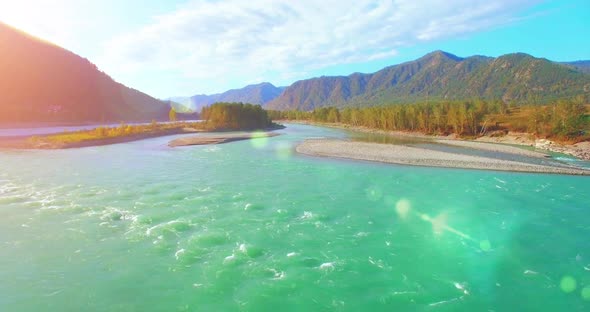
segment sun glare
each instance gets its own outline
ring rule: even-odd
[[[590,311],[590,222],[587,217],[590,199],[590,44],[587,38],[589,0],[558,1],[470,0],[421,1],[409,0],[223,0],[0,0],[0,311],[272,311],[278,308],[297,311]]]
[[[63,47],[69,47],[69,43],[73,32],[77,31],[71,15],[72,8],[77,3],[65,0],[48,1],[44,0],[31,2],[25,1],[0,0],[0,21],[9,25],[23,32],[28,36],[32,36],[40,41]]]

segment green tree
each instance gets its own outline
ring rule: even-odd
[[[269,127],[272,123],[268,112],[262,109],[260,105],[256,105],[239,103],[215,103],[210,106],[202,108],[201,117],[206,120],[207,125],[211,128],[216,129],[241,130],[246,130],[261,129]],[[271,113],[275,116],[282,113]]]
[[[171,122],[175,122],[177,119],[177,115],[175,109],[171,107],[169,113],[169,119]]]
[[[553,107],[553,116],[552,123],[553,133],[564,136],[571,137],[575,136],[582,130],[584,123],[584,118],[585,109],[582,101],[574,100],[559,100]]]

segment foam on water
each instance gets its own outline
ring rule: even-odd
[[[335,268],[335,262],[325,262],[320,265],[319,268],[321,270],[333,271]]]
[[[312,219],[314,217],[313,213],[308,211],[304,211],[302,216],[299,218],[304,220],[307,219]]]
[[[205,310],[210,311],[274,311],[277,307],[297,311],[339,310],[350,311],[411,311],[415,310],[504,311],[517,307],[533,311],[585,310],[590,300],[587,206],[590,201],[589,178],[397,166],[305,157],[292,153],[294,144],[308,137],[345,137],[342,131],[294,125],[256,148],[248,142],[237,142],[218,147],[198,146],[174,150],[166,148],[169,138],[157,138],[133,143],[82,149],[0,154],[0,243],[5,251],[0,258],[0,279],[11,283],[0,283],[0,311],[124,310],[133,311]]]
[[[235,254],[231,254],[231,255],[225,257],[223,262],[226,263],[232,262],[236,259],[236,255]]]

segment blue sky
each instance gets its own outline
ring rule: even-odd
[[[265,0],[177,0],[173,1],[143,0],[35,0],[0,0],[0,20],[42,38],[53,42],[90,60],[118,81],[156,97],[178,96],[221,92],[266,80],[276,85],[287,85],[297,80],[324,75],[345,75],[355,72],[373,72],[387,66],[415,59],[434,50],[442,50],[461,56],[479,55],[496,56],[513,52],[523,52],[557,61],[590,59],[590,0],[556,1],[514,0],[386,0],[382,1],[348,0],[301,0],[297,1]]]

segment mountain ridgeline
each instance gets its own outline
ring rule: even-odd
[[[0,22],[0,124],[51,122],[58,123],[74,123],[164,120],[168,119],[171,106],[178,114],[198,112],[203,108],[217,102],[237,102],[257,104],[268,110],[294,110],[309,111],[323,107],[359,107],[430,101],[458,101],[476,99],[501,100],[505,103],[518,104],[543,104],[559,99],[582,95],[587,102],[590,95],[590,61],[559,63],[521,53],[509,54],[496,58],[477,56],[463,58],[441,51],[432,52],[417,60],[388,67],[371,74],[355,73],[349,76],[321,77],[298,81],[287,87],[276,87],[269,83],[256,84],[218,94],[171,98],[166,101],[161,101],[139,91],[127,87],[115,81],[88,60],[55,45],[38,39]],[[196,115],[185,114],[179,119],[196,118]]]
[[[163,120],[168,119],[169,105],[139,91],[127,87],[115,81],[106,74],[98,70],[96,66],[87,60],[69,51],[31,36],[4,24],[0,23],[0,123],[34,123],[43,122],[66,123],[105,122]]]
[[[249,85],[243,88],[229,90],[223,93],[208,95],[197,95],[189,97],[173,97],[169,100],[179,103],[193,111],[199,112],[204,107],[217,102],[239,102],[263,105],[278,97],[285,88],[283,87],[276,87],[270,83],[264,82],[259,84]]]
[[[590,74],[590,60],[581,60],[583,61],[566,62],[560,63],[571,67],[574,69],[587,74]]]
[[[557,99],[590,94],[590,76],[584,69],[586,62],[577,62],[562,64],[520,53],[503,55],[497,58],[478,56],[463,58],[441,51],[434,51],[417,60],[388,67],[371,74],[354,73],[348,76],[322,77],[298,81],[286,88],[282,94],[267,104],[264,108],[274,110],[296,110],[309,111],[321,107],[355,107],[372,106],[423,101],[482,99],[498,99],[515,104],[543,104]]]

